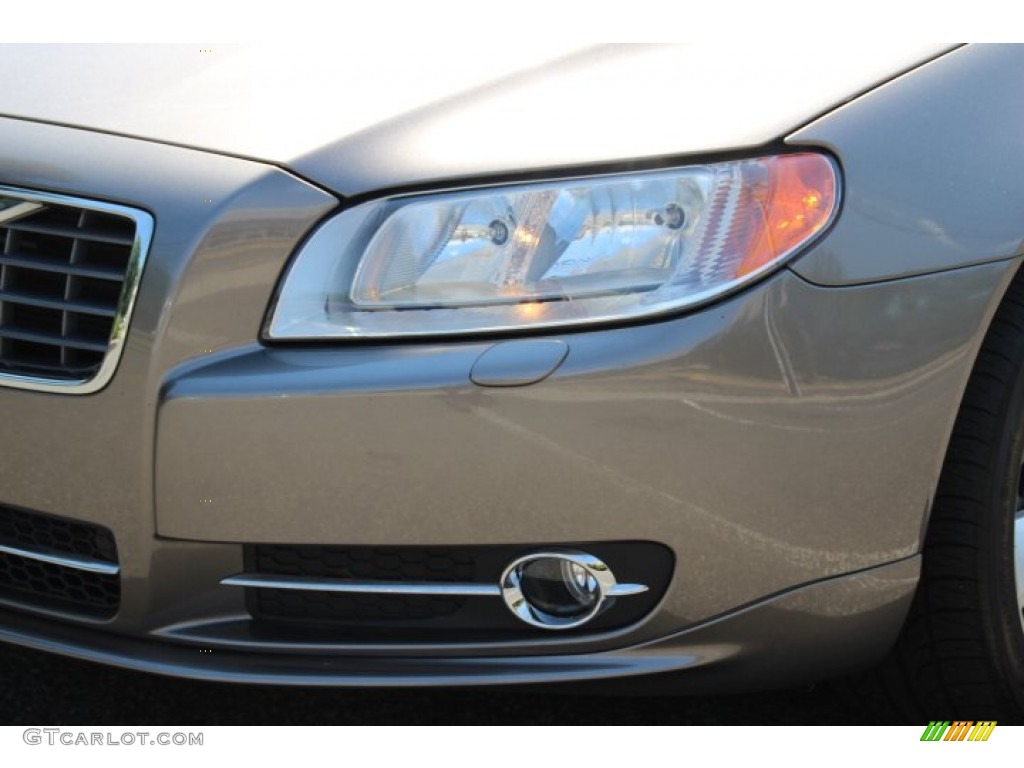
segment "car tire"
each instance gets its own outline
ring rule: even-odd
[[[866,714],[926,723],[931,720],[986,720],[1024,722],[1024,618],[1019,593],[1024,587],[1024,297],[1024,276],[1018,276],[1000,305],[980,351],[956,420],[933,504],[924,544],[921,580],[900,638],[886,662],[856,684],[862,704],[872,705]]]

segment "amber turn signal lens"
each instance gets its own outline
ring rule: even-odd
[[[741,277],[757,270],[798,247],[823,228],[829,220],[836,202],[836,179],[832,164],[823,156],[816,154],[793,154],[764,159],[760,166],[767,172],[760,183],[750,186],[751,204],[739,208],[746,211],[747,223],[736,230],[747,239],[747,244],[737,243],[738,249],[746,253],[735,276]]]

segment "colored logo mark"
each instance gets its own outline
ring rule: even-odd
[[[938,721],[931,721],[926,728],[920,740],[925,741],[987,741],[996,725],[996,721]]]

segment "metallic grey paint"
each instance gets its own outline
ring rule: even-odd
[[[846,105],[790,137],[791,144],[828,146],[843,168],[846,202],[833,231],[787,269],[714,305],[662,321],[531,338],[560,360],[544,360],[505,339],[379,344],[264,345],[259,340],[276,283],[301,239],[342,204],[336,196],[280,167],[224,155],[21,119],[0,119],[0,183],[115,202],[148,210],[156,219],[152,250],[118,371],[106,390],[81,398],[0,388],[0,502],[99,523],[114,529],[121,558],[123,608],[109,623],[0,610],[0,639],[124,666],[193,677],[302,684],[406,685],[574,680],[674,671],[688,690],[784,684],[831,674],[881,657],[898,631],[917,581],[922,534],[955,412],[988,322],[1021,262],[1024,218],[1015,217],[1020,161],[997,163],[989,146],[954,152],[968,127],[963,98],[1014,125],[1019,118],[1009,67],[1020,60],[1016,50],[957,50]],[[611,632],[506,642],[417,645],[275,644],[253,636],[240,590],[220,582],[244,570],[240,542],[371,544],[550,543],[620,538],[662,541],[674,550],[678,570],[661,605],[642,623]],[[421,108],[386,108],[360,126],[336,127],[338,143],[300,148],[242,135],[233,153],[287,146],[274,160],[345,193],[476,175],[510,176],[555,165],[608,166],[772,142],[883,76],[924,57],[920,52],[878,60],[878,72],[797,97],[774,117],[736,113],[736,90],[676,131],[603,134],[590,143],[500,142],[452,147],[467,125],[495,124],[494,92],[523,107],[508,130],[530,128],[528,107],[555,86],[597,76],[619,61],[689,53],[591,52],[505,82],[499,90]],[[151,103],[69,101],[59,108],[25,92],[0,103],[0,110],[183,143],[182,125],[195,125],[194,142],[218,149],[238,133],[237,114],[203,127],[193,114],[160,126]],[[124,124],[97,124],[120,106]],[[946,159],[941,173],[923,161],[931,153]],[[577,127],[595,114],[579,104]],[[199,657],[196,646],[225,649]]]
[[[975,45],[953,51],[835,111],[788,137],[788,144],[831,147],[842,160],[846,187],[845,207],[825,246],[801,259],[794,268],[809,281],[824,285],[843,285],[925,273],[1024,253],[1024,159],[1019,138],[1024,130],[1024,99],[1021,92],[1021,73],[1024,68],[1024,45]]]
[[[788,271],[727,302],[674,321],[558,337],[570,350],[563,364],[540,385],[497,390],[472,385],[469,371],[491,342],[300,349],[252,345],[169,380],[159,411],[156,481],[158,532],[167,537],[211,541],[376,544],[471,544],[478,530],[491,543],[645,539],[665,542],[677,555],[676,584],[662,609],[676,625],[702,620],[792,586],[914,555],[956,408],[985,322],[1019,262],[1013,260],[915,279],[840,290],[813,287]]]
[[[150,581],[161,544],[154,540],[153,467],[156,405],[165,369],[184,362],[209,357],[239,338],[256,338],[270,291],[285,258],[305,231],[338,202],[332,197],[275,168],[216,155],[24,121],[0,120],[0,182],[119,202],[151,211],[157,220],[148,264],[116,377],[103,391],[84,398],[0,389],[0,421],[4,426],[4,440],[0,444],[0,481],[4,503],[71,516],[111,527],[117,535],[123,578],[123,607],[119,620],[128,622],[159,607],[159,595],[168,585]],[[230,303],[216,305],[214,318],[195,304],[212,293]],[[211,265],[225,268],[218,276],[211,275]],[[70,440],[71,435],[88,436],[88,440]],[[175,585],[189,581],[175,575]]]
[[[200,54],[195,46],[0,46],[0,67],[19,74],[5,83],[0,113],[207,149],[282,164],[344,195],[366,194],[383,188],[468,177],[717,151],[765,144],[898,72],[942,53],[944,46],[872,43],[869,58],[861,41],[782,46],[773,41],[744,44],[744,58],[730,61],[717,46],[609,46],[575,49],[540,44],[479,47],[475,56],[470,40],[449,51],[432,44],[419,50],[336,46],[215,47],[211,54]],[[620,93],[628,99],[629,109],[621,109]]]

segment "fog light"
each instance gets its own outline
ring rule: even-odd
[[[567,629],[581,626],[589,622],[610,605],[613,597],[647,591],[645,585],[619,585],[610,569],[598,558],[582,552],[545,552],[531,554],[518,559],[506,568],[501,580],[502,596],[507,606],[520,619],[533,626],[551,629]]]

